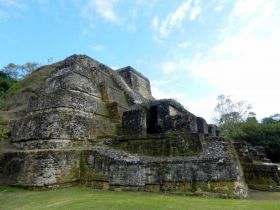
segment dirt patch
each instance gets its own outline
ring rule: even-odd
[[[59,206],[63,204],[65,204],[71,202],[71,200],[63,200],[59,201],[52,203],[48,205],[46,205],[46,207],[50,207]]]
[[[272,192],[262,191],[254,190],[250,190],[249,193],[249,197],[247,198],[254,200],[280,200],[280,192]]]

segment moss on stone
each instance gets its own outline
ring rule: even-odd
[[[133,138],[116,142],[113,146],[118,149],[121,149],[133,153],[143,155],[153,156],[157,157],[180,156],[192,156],[197,154],[202,151],[202,148],[199,137],[188,133],[182,132],[169,132],[165,134],[156,136],[152,135],[150,138],[149,136],[142,139],[138,137]]]
[[[273,179],[271,178],[273,177],[263,176],[259,176],[255,174],[251,174],[245,173],[246,181],[247,179],[248,184],[253,184],[266,185],[277,186],[277,185]]]
[[[191,187],[190,183],[180,182],[163,182],[162,185],[162,191],[175,192],[185,192],[190,190],[190,185]]]
[[[211,189],[209,189],[210,187],[210,183],[209,185],[206,181],[205,183],[203,182],[199,182],[197,183],[196,184],[196,191],[199,192],[207,192]]]
[[[216,193],[231,195],[234,195],[235,188],[234,185],[234,181],[218,181],[220,182],[216,181],[218,182],[210,182],[210,191]]]
[[[145,191],[150,192],[160,192],[161,190],[161,186],[158,184],[148,184],[150,185],[145,185]]]
[[[97,170],[89,168],[85,162],[86,160],[85,161],[86,154],[84,154],[88,151],[82,151],[80,157],[80,181],[84,184],[90,183],[95,181],[98,182],[108,182],[108,177],[102,174]],[[95,163],[98,162],[98,157],[97,154],[94,158]]]

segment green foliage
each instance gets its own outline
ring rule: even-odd
[[[238,102],[233,102],[229,96],[220,95],[218,98],[218,102],[215,111],[216,121],[219,125],[219,129],[224,136],[234,139],[239,139],[247,141],[253,145],[260,146],[264,146],[267,154],[270,159],[274,162],[280,162],[280,114],[275,114],[262,120],[262,123],[258,123],[255,117],[255,113],[250,112],[251,106],[242,101]]]
[[[264,146],[268,157],[269,158],[274,162],[280,162],[280,122],[276,123],[276,122],[269,123],[271,124],[258,123],[256,119],[254,118],[248,118],[245,122],[233,123],[232,127],[228,130],[232,131],[227,133],[225,132],[224,134],[231,138],[236,139],[241,139],[246,141],[252,144],[253,145],[260,146]],[[230,126],[228,124],[224,124],[220,126],[222,132],[224,132],[224,127]]]
[[[28,191],[20,188],[19,188],[7,186],[0,186],[0,194],[3,193],[7,192],[5,193],[17,192]]]
[[[251,105],[243,101],[235,102],[232,100],[230,96],[219,95],[217,99],[218,101],[214,111],[215,119],[216,123],[221,126],[219,127],[221,131],[225,136],[233,138],[233,137],[243,135],[243,131],[240,127],[241,123],[245,121],[248,117],[254,117],[256,113],[250,112],[251,106]]]
[[[280,160],[280,123],[264,124],[251,124],[246,122],[242,124],[242,129],[245,134],[244,136],[237,136],[237,138],[239,138],[249,142],[253,144],[254,145],[260,145],[265,147],[268,158],[269,158],[274,162],[279,162]]]
[[[12,78],[10,75],[2,71],[0,71],[0,99],[7,91],[7,90],[15,84],[16,84],[17,81],[13,79]]]
[[[22,82],[20,82],[22,81],[18,82],[14,84],[6,91],[6,95],[12,95],[13,94],[22,87]]]
[[[0,126],[0,141],[4,140],[9,138],[10,134],[8,130],[5,128]]]
[[[280,123],[280,114],[275,114],[269,117],[265,117],[267,118],[262,119],[262,123],[265,124],[267,124]]]
[[[0,118],[0,142],[3,140],[8,139],[10,136],[10,132],[7,128],[7,124],[1,119],[3,118]]]
[[[53,64],[50,66],[44,66],[32,72],[32,74],[26,75],[23,79],[17,80],[16,81],[5,93],[0,100],[0,110],[5,111],[9,111],[13,112],[13,110],[17,110],[15,112],[24,111],[25,107],[28,102],[28,99],[32,96],[37,96],[37,94],[40,94],[42,85],[44,84],[46,79],[47,79],[58,64]],[[11,119],[6,119],[9,120]]]
[[[12,80],[11,76],[8,74],[2,71],[0,71],[0,77],[1,79],[5,79]]]

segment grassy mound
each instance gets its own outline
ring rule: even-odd
[[[19,117],[24,116],[27,107],[28,101],[31,96],[38,96],[42,90],[42,86],[43,86],[46,80],[50,75],[51,73],[59,63],[54,64],[41,67],[33,72],[32,74],[28,75],[23,79],[16,82],[3,94],[1,94],[0,99],[0,141],[4,139],[9,137],[10,128],[9,123]]]

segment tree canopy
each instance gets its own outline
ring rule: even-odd
[[[39,67],[39,64],[34,62],[28,62],[22,65],[14,64],[15,63],[10,63],[2,68],[2,72],[6,73],[7,74],[12,78],[15,79],[19,79],[23,78],[27,75],[31,73]]]
[[[2,71],[0,71],[0,97],[4,95],[3,94],[7,92],[7,91],[12,85],[16,83],[16,80],[15,80],[8,74]]]
[[[223,135],[233,139],[240,139],[248,142],[256,146],[264,146],[267,154],[270,159],[275,162],[280,162],[280,114],[274,114],[268,117],[262,119],[261,124],[257,121],[255,113],[250,111],[252,108],[252,106],[243,101],[237,102],[232,101],[230,97],[222,95],[218,97],[218,102],[214,112],[216,119],[216,121]]]
[[[227,136],[231,137],[237,135],[237,133],[241,132],[239,128],[239,124],[242,122],[247,121],[245,120],[249,117],[255,117],[255,113],[250,111],[253,107],[251,105],[244,101],[240,101],[236,102],[233,101],[230,96],[221,95],[217,97],[218,102],[214,111],[214,119],[219,126],[222,133]]]

